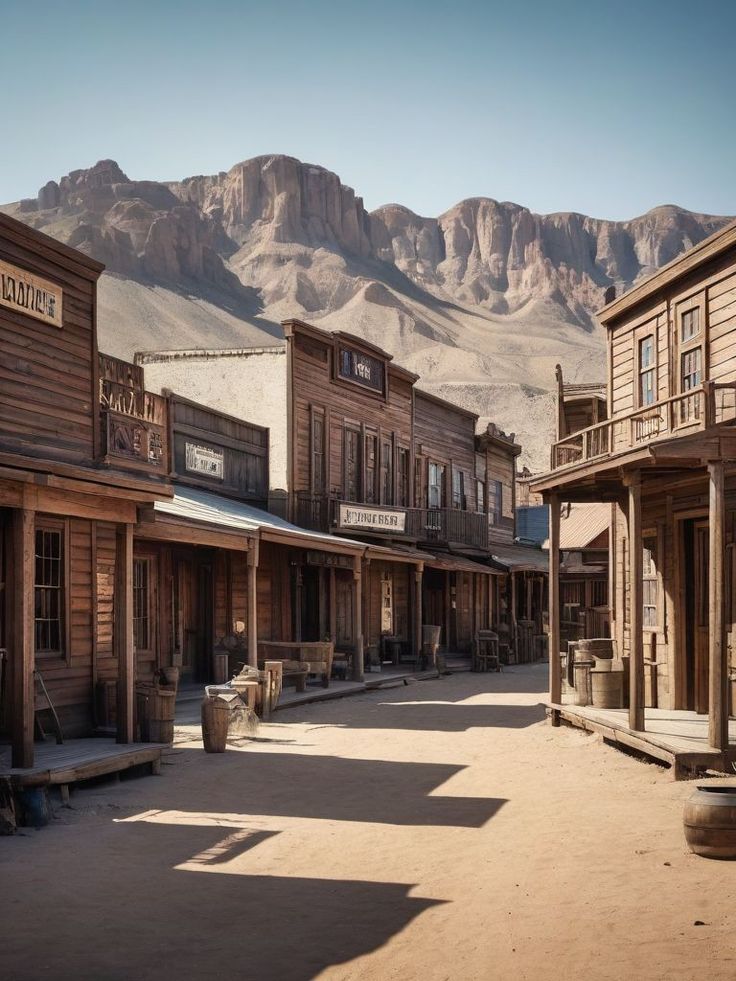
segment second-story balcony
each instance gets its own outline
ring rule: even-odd
[[[403,508],[345,501],[336,496],[297,493],[295,520],[298,525],[314,530],[357,535],[371,534],[379,537],[404,539],[418,545],[457,546],[484,549],[488,548],[488,519],[486,514],[456,509]]]
[[[614,416],[610,419],[572,434],[552,445],[551,469],[555,470],[623,454],[662,439],[674,438],[709,429],[717,425],[736,421],[736,382],[723,383],[707,382],[698,387],[631,412]]]

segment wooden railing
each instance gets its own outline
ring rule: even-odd
[[[637,410],[613,418],[573,434],[552,445],[551,468],[556,469],[587,462],[628,451],[660,439],[706,429],[717,424],[736,420],[736,382],[721,383],[707,382],[701,386]]]
[[[402,537],[419,543],[445,545],[451,542],[487,549],[488,541],[488,518],[486,514],[454,509],[386,508],[390,511],[397,510],[405,515],[403,533],[393,529],[385,533],[387,537]],[[295,520],[299,526],[328,533],[338,528],[338,504],[350,503],[359,508],[359,503],[342,501],[339,497],[297,492]],[[354,534],[361,534],[369,529],[354,528]],[[374,533],[380,534],[380,528],[373,528]],[[362,505],[366,507],[383,507],[379,505]],[[341,529],[346,532],[351,529]]]

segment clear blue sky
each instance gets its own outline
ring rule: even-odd
[[[256,3],[245,0],[64,0],[0,0],[0,90],[3,99],[0,138],[0,202],[34,195],[44,182],[110,156],[134,179],[171,179],[229,169],[235,162],[264,153],[286,153],[329,168],[363,196],[368,209],[395,200],[424,215],[437,215],[464,197],[483,195],[518,202],[540,212],[572,210],[607,218],[628,218],[666,202],[709,213],[736,214],[736,92],[734,60],[736,0],[603,0],[415,0],[284,0]]]

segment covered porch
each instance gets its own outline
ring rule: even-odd
[[[733,720],[733,667],[730,663],[730,640],[736,619],[733,566],[735,555],[736,484],[730,460],[734,459],[734,435],[729,427],[718,432],[661,440],[641,449],[547,474],[537,484],[550,508],[550,666],[548,710],[553,726],[563,721],[603,733],[604,737],[672,765],[676,777],[705,768],[730,772],[736,737]],[[623,706],[617,709],[575,705],[563,693],[560,586],[560,508],[568,502],[601,502],[614,504],[609,575],[610,612],[614,654],[628,674]]]

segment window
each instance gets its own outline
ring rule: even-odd
[[[326,474],[325,461],[325,420],[324,413],[312,410],[311,429],[311,488],[313,494],[323,494],[325,490],[325,478]]]
[[[683,392],[689,391],[699,386],[702,380],[702,352],[700,347],[697,347],[681,355],[681,388]]]
[[[64,587],[64,540],[63,527],[49,526],[36,527],[35,538],[35,573],[34,592],[35,614],[35,649],[37,654],[51,655],[64,653],[64,606],[65,602]]]
[[[134,558],[133,563],[133,629],[134,649],[139,650],[150,650],[150,627],[149,576],[150,564],[148,559]]]
[[[344,433],[344,492],[346,500],[356,502],[360,500],[360,481],[361,477],[360,458],[360,450],[361,438],[360,433],[357,429],[345,428]]]
[[[397,505],[404,507],[409,507],[409,468],[410,464],[409,455],[409,450],[404,447],[399,447],[397,454]]]
[[[442,508],[445,504],[445,492],[444,488],[445,476],[445,469],[444,465],[430,462],[428,468],[428,507],[432,509]]]
[[[464,473],[453,467],[452,472],[452,505],[454,509],[465,509],[464,478]]]
[[[643,539],[643,627],[652,629],[658,627],[658,578],[656,549],[657,541],[655,535],[645,535]]]
[[[485,509],[485,482],[479,479],[476,479],[476,511],[479,513],[484,513]]]
[[[499,525],[502,514],[502,483],[497,480],[490,480],[487,485],[489,525]]]
[[[366,434],[365,439],[365,494],[364,499],[365,503],[371,504],[376,503],[377,499],[376,491],[377,451],[377,439],[375,435]]]
[[[393,449],[391,441],[381,441],[380,470],[380,492],[382,504],[393,504],[393,468],[392,463]]]
[[[655,403],[655,364],[654,335],[649,335],[639,340],[639,405],[643,407]]]
[[[692,339],[698,335],[700,331],[700,309],[698,307],[681,312],[680,340],[684,343]]]

